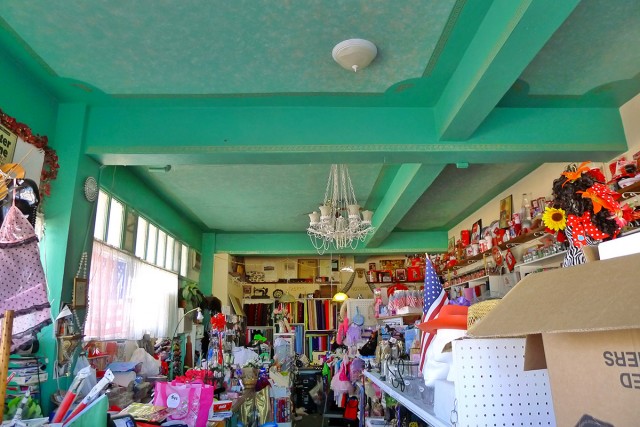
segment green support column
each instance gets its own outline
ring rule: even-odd
[[[202,263],[200,273],[199,287],[204,295],[212,295],[213,293],[214,256],[216,245],[216,233],[202,233]]]
[[[58,315],[61,301],[70,302],[72,293],[73,281],[87,238],[87,233],[92,234],[90,220],[93,205],[85,200],[81,188],[85,177],[89,175],[97,176],[99,165],[94,161],[83,154],[82,141],[86,111],[86,106],[82,104],[60,104],[58,111],[55,135],[51,139],[51,145],[56,151],[59,157],[60,170],[57,179],[52,182],[51,197],[46,199],[44,207],[45,221],[45,236],[41,244],[42,257],[48,284],[53,320]],[[56,344],[53,329],[50,325],[39,335],[40,343],[40,354],[48,358],[47,371],[50,379],[42,385],[43,412],[48,413],[51,408],[50,395],[57,390],[58,385],[54,377],[54,367],[56,359]],[[61,379],[60,387],[65,388],[69,385],[68,379]]]

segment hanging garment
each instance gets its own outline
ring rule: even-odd
[[[12,205],[9,209],[0,228],[0,318],[4,317],[5,310],[14,310],[14,318],[12,332],[12,351],[22,346],[28,345],[37,332],[47,325],[51,323],[50,306],[47,296],[46,281],[40,258],[36,235],[32,226],[16,206]]]

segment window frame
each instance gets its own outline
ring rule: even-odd
[[[99,198],[102,193],[106,198],[106,205],[104,211],[104,225],[98,236],[96,235],[95,224],[93,238],[106,245],[114,247],[143,261],[158,267],[175,273],[180,277],[186,279],[189,271],[188,256],[184,267],[182,254],[186,249],[187,255],[191,247],[159,225],[123,201],[106,190],[99,188]],[[112,200],[120,204],[123,210],[122,215],[122,222],[118,234],[120,237],[120,246],[113,246],[107,242],[111,224],[110,223],[111,208]],[[125,250],[126,228],[127,218],[130,214],[136,217],[133,233],[133,251]],[[152,261],[147,258],[149,250],[149,242],[151,226],[155,227],[155,235],[154,256]],[[158,264],[159,239],[160,233],[164,233],[164,244],[162,260],[162,265]],[[168,265],[167,248],[170,238],[173,242],[171,265]],[[142,252],[145,255],[141,257],[137,254],[140,243],[139,237],[143,239],[144,248]],[[141,220],[145,222],[144,236],[138,236],[138,232]],[[96,207],[96,218],[99,213]]]

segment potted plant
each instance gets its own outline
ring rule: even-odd
[[[193,282],[184,282],[180,294],[183,300],[186,301],[186,305],[185,310],[188,311],[200,306],[201,302],[203,301],[204,297],[199,289],[197,284]]]

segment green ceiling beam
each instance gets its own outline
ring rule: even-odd
[[[435,115],[439,132],[443,140],[468,140],[554,33],[566,19],[577,5],[580,0],[568,0],[560,2],[553,0],[498,0],[493,3],[454,73],[448,83],[436,107]]]
[[[318,254],[305,233],[216,233],[216,252],[243,255],[285,256],[314,255]],[[401,232],[391,233],[383,245],[375,248],[359,247],[355,250],[349,250],[341,251],[340,254],[388,254],[392,253],[405,254],[427,252],[441,252],[447,250],[447,232],[442,230],[437,232]],[[331,255],[328,251],[325,255]]]
[[[581,160],[606,161],[627,149],[626,141],[618,109],[581,108],[497,108],[492,111],[469,141],[442,142],[436,138],[432,110],[427,108],[235,108],[231,109],[209,108],[196,109],[166,108],[119,108],[95,107],[90,110],[85,136],[86,152],[104,164],[129,165],[202,164],[241,164],[334,163],[338,155],[342,163],[376,163],[391,164],[414,163],[438,164],[457,163],[560,162]]]
[[[367,248],[375,248],[383,243],[417,201],[438,176],[445,165],[402,164],[395,177],[387,189],[385,196],[376,210],[373,220],[375,230],[366,243]]]

